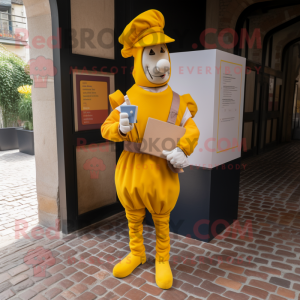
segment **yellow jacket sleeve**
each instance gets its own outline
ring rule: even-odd
[[[193,152],[198,143],[198,141],[200,134],[199,130],[196,125],[192,118],[196,115],[196,114],[198,110],[196,102],[193,99],[190,94],[186,94],[181,96],[180,96],[182,101],[184,101],[192,116],[192,117],[187,120],[184,126],[185,129],[186,127],[186,132],[182,138],[179,141],[177,145],[187,156],[191,155]]]
[[[200,132],[193,119],[189,118],[186,122],[184,126],[185,129],[186,127],[186,132],[182,138],[179,141],[177,145],[187,156],[191,155],[193,152],[198,143],[199,135],[200,137]]]
[[[120,90],[118,90],[113,93],[109,95],[109,100],[112,107],[114,109],[120,105],[124,102],[124,96]]]
[[[186,103],[187,107],[189,110],[192,116],[193,119],[196,114],[198,110],[196,102],[194,101],[190,94],[185,94],[181,96],[181,99]]]
[[[102,125],[101,127],[101,131],[102,137],[108,140],[115,142],[121,142],[128,139],[128,134],[124,135],[120,133],[119,126],[119,124],[120,114],[118,110],[113,110]]]

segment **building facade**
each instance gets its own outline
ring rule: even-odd
[[[28,33],[27,28],[27,23],[26,10],[22,0],[0,0],[0,43],[8,50],[16,54],[22,58],[25,62],[29,61]]]

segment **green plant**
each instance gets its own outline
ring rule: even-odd
[[[32,106],[31,93],[26,93],[28,94],[22,94],[22,99],[19,103],[19,117],[23,122],[24,120],[24,128],[28,130],[33,130],[33,121]]]
[[[26,63],[19,57],[13,53],[7,50],[4,46],[0,45],[0,104],[2,115],[3,127],[16,126],[18,118],[19,109],[19,105],[22,98],[21,94],[17,90],[19,86],[26,85],[31,85],[32,81],[29,76],[25,71]]]

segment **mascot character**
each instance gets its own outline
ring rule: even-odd
[[[174,168],[183,168],[189,166],[188,157],[193,151],[196,146],[200,133],[193,119],[197,111],[197,105],[188,93],[180,96],[174,92],[168,84],[171,74],[171,65],[169,53],[166,44],[175,41],[163,33],[165,22],[162,13],[156,10],[148,10],[138,16],[129,23],[119,38],[119,42],[124,46],[121,53],[124,58],[134,56],[134,63],[133,76],[136,82],[127,92],[125,97],[129,98],[132,105],[138,106],[137,123],[129,123],[128,113],[121,113],[120,107],[125,104],[123,95],[119,90],[108,96],[113,110],[101,127],[102,136],[106,139],[116,142],[124,142],[124,150],[121,155],[116,168],[115,179],[116,188],[119,199],[125,209],[128,222],[130,240],[129,244],[131,252],[113,268],[113,275],[118,278],[127,277],[136,267],[146,262],[145,248],[143,242],[143,221],[145,217],[145,207],[151,213],[156,228],[156,251],[155,264],[157,285],[163,289],[171,288],[173,281],[172,273],[169,263],[170,240],[169,233],[169,227],[170,213],[174,207],[179,195],[180,187],[178,172],[174,172]],[[149,117],[166,122],[170,116],[174,119],[174,125],[185,127],[186,131],[173,151],[162,151],[166,159],[143,153],[139,151],[139,147],[126,147],[134,144],[140,147]],[[171,106],[175,103],[175,113],[170,113]],[[173,170],[168,165],[173,165]]]

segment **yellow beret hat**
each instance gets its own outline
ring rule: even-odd
[[[165,25],[165,20],[163,14],[157,10],[152,9],[142,13],[135,18],[128,24],[119,38],[119,42],[124,46],[121,52],[122,56],[125,58],[129,57],[133,55],[133,48],[146,47],[154,45],[168,43],[176,41],[163,33],[163,29]]]

